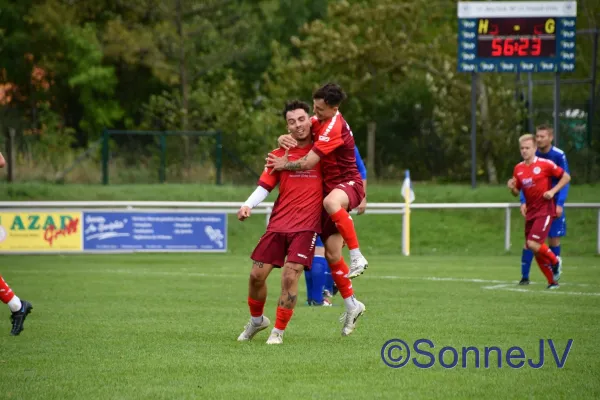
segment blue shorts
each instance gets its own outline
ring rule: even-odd
[[[550,230],[548,236],[549,238],[562,237],[566,235],[566,217],[563,210],[563,215],[559,218],[554,219],[554,221],[552,222]]]
[[[316,239],[315,246],[316,247],[324,247],[324,244],[321,239],[320,235],[318,235]]]

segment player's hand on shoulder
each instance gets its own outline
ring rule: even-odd
[[[522,203],[520,207],[520,211],[523,217],[526,217],[527,211],[527,207],[526,203]]]
[[[279,146],[287,150],[289,150],[289,149],[297,146],[297,141],[290,135],[292,134],[286,134],[288,135],[283,135],[278,138],[278,142]]]
[[[251,209],[247,206],[242,206],[238,212],[237,214],[238,220],[243,221],[249,217],[251,216]]]

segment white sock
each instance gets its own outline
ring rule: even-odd
[[[262,315],[259,317],[251,317],[252,322],[255,326],[259,326],[263,321],[263,317]]]
[[[356,308],[357,307],[356,300],[354,295],[344,299],[344,301],[347,311],[350,311]]]
[[[355,248],[357,249],[349,250],[351,258],[354,258],[362,256],[362,254],[359,248]]]
[[[278,328],[273,328],[272,333],[277,333],[281,335],[284,333],[284,330],[276,329]]]
[[[12,299],[7,303],[8,306],[12,312],[16,312],[22,309],[22,304],[19,298],[15,295],[14,295]]]

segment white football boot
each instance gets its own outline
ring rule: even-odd
[[[283,344],[283,333],[273,332],[272,331],[266,343],[267,344]]]
[[[270,324],[270,320],[265,316],[263,316],[262,323],[258,325],[253,324],[252,319],[246,324],[243,332],[240,334],[237,340],[240,341],[248,341],[252,339],[257,333],[267,328]]]
[[[368,267],[368,262],[362,254],[358,256],[351,257],[351,264],[349,269],[348,278],[353,279],[363,274]]]
[[[353,309],[349,311],[347,311],[341,316],[340,321],[344,323],[342,330],[342,336],[347,336],[351,334],[354,330],[356,326],[356,323],[359,317],[362,316],[366,309],[365,305],[361,302],[357,300],[356,302],[357,306]]]

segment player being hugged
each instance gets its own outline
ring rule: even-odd
[[[519,137],[520,151],[523,161],[515,166],[512,178],[508,181],[507,185],[513,195],[517,197],[522,189],[527,207],[525,229],[526,247],[532,251],[540,269],[547,279],[548,283],[548,289],[555,289],[559,287],[558,282],[561,270],[561,260],[550,249],[545,243],[552,221],[556,216],[556,209],[554,197],[571,179],[569,174],[550,160],[537,157],[535,153],[537,149],[535,137],[529,133]],[[552,188],[552,178],[560,179]]]
[[[321,210],[323,197],[321,168],[318,164],[306,171],[275,171],[266,167],[258,182],[258,187],[239,210],[238,219],[243,221],[250,216],[251,210],[265,199],[273,188],[279,184],[279,194],[275,202],[265,234],[260,239],[251,256],[253,263],[250,275],[248,302],[251,318],[244,330],[238,337],[238,341],[247,341],[269,326],[270,322],[263,312],[267,294],[266,279],[273,268],[283,268],[281,278],[281,294],[278,302],[275,325],[266,344],[283,344],[283,333],[292,316],[298,295],[298,281],[304,269],[310,269],[314,254],[314,248],[316,237],[320,230]],[[312,143],[310,130],[309,105],[299,101],[287,102],[283,114],[289,130],[300,145],[290,150],[277,149],[272,152],[279,156],[286,155],[289,159],[296,160],[305,156],[312,149]]]

